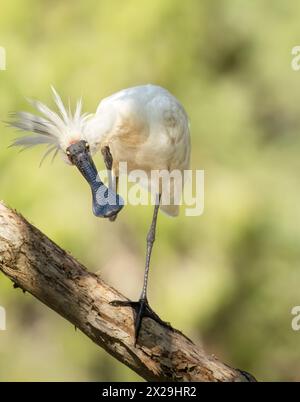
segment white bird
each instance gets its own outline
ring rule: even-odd
[[[25,112],[18,112],[10,125],[24,131],[28,131],[34,133],[15,140],[12,145],[27,148],[40,144],[48,144],[48,149],[43,158],[54,151],[54,158],[59,151],[67,163],[77,166],[90,185],[93,197],[93,211],[96,216],[108,218],[114,221],[123,206],[123,200],[117,193],[118,178],[121,173],[119,166],[120,162],[127,162],[127,173],[136,169],[143,170],[149,179],[147,186],[151,191],[151,174],[152,170],[173,172],[174,170],[182,172],[189,168],[190,150],[189,118],[180,102],[164,88],[153,85],[143,85],[122,90],[102,100],[94,114],[82,114],[82,101],[78,101],[74,115],[66,108],[57,92],[52,88],[58,113],[53,111],[40,101],[30,101],[39,112],[40,116]],[[137,341],[143,317],[147,316],[165,325],[149,306],[147,298],[147,286],[151,254],[155,237],[157,217],[159,208],[169,215],[174,216],[178,215],[179,207],[174,198],[176,187],[182,189],[182,183],[175,180],[169,188],[160,183],[155,195],[156,200],[152,222],[147,237],[147,247],[144,280],[141,296],[138,302],[126,301],[112,301],[113,306],[131,306],[135,312],[135,342]],[[91,156],[101,151],[108,171],[114,178],[109,177],[109,189],[104,185],[98,175]],[[170,200],[167,204],[160,202],[165,197]]]

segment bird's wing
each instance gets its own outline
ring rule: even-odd
[[[163,88],[152,85],[147,85],[122,90],[102,100],[98,107],[96,114],[102,125],[106,124],[106,136],[102,136],[102,140],[106,140],[111,147],[114,159],[127,162],[128,171],[135,169],[149,170],[164,169],[170,170],[177,169],[181,171],[189,168],[190,150],[189,122],[186,112],[180,103],[173,95]],[[171,194],[170,204],[162,206],[162,210],[168,214],[174,216],[178,215],[179,207],[175,204]],[[149,182],[144,186],[149,189]]]

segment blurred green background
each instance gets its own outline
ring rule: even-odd
[[[171,218],[160,215],[150,281],[150,301],[156,312],[227,363],[251,372],[260,380],[300,380],[300,334],[291,330],[291,308],[300,304],[300,268],[299,145],[300,73],[291,69],[291,48],[300,44],[300,3],[295,1],[259,0],[150,0],[89,0],[81,1],[1,0],[0,43],[7,50],[7,71],[0,71],[0,120],[6,120],[10,111],[29,108],[24,97],[34,97],[51,104],[50,84],[54,84],[65,100],[69,97],[73,102],[82,94],[86,111],[93,112],[102,98],[120,89],[144,83],[155,83],[167,88],[182,101],[190,117],[192,137],[192,168],[205,169],[205,211],[203,216]],[[16,134],[2,124],[0,140],[0,198],[16,209],[62,247],[68,250],[92,271],[99,271],[105,280],[132,299],[139,297],[142,281],[146,235],[152,212],[151,207],[126,207],[115,224],[94,218],[91,212],[89,189],[77,172],[58,159],[38,167],[42,152],[41,148],[21,153],[7,147]],[[7,309],[7,331],[0,331],[0,380],[89,380],[96,381],[141,380],[138,376],[106,354],[70,324],[30,296],[12,288],[12,283],[0,275],[0,304]],[[98,167],[104,167],[99,156]]]

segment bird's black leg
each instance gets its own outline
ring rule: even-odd
[[[116,177],[115,181],[113,180],[112,175],[113,158],[111,154],[109,146],[104,146],[101,150],[108,175],[108,182],[109,180],[108,186],[109,188],[114,190],[117,194],[118,186],[118,177]],[[117,217],[117,214],[108,218],[111,222],[115,221]]]
[[[165,326],[170,327],[169,324],[161,320],[157,314],[152,310],[148,302],[147,297],[147,290],[150,262],[152,251],[153,246],[155,239],[156,228],[157,218],[159,208],[160,200],[160,196],[159,196],[156,204],[154,210],[151,226],[147,236],[147,245],[146,260],[144,278],[143,287],[141,295],[139,301],[113,301],[110,303],[114,306],[122,306],[133,307],[135,314],[135,345],[137,342],[142,322],[142,317],[148,317]]]
[[[101,150],[101,152],[103,156],[104,162],[107,169],[107,170],[111,171],[112,169],[113,163],[113,159],[110,150],[109,146],[104,146]]]

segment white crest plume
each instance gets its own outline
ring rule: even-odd
[[[58,112],[52,110],[43,103],[37,100],[28,100],[31,105],[41,114],[37,115],[28,112],[22,111],[14,113],[12,115],[13,120],[9,122],[9,125],[22,131],[31,132],[34,134],[21,137],[14,140],[11,146],[15,146],[20,147],[24,150],[40,144],[47,144],[48,148],[41,161],[41,164],[47,156],[54,152],[52,160],[54,159],[60,149],[64,150],[69,139],[76,134],[79,136],[83,134],[87,121],[93,116],[86,113],[82,114],[82,100],[80,99],[77,103],[74,113],[72,114],[70,106],[67,110],[63,103],[61,98],[53,86],[51,87],[53,96]]]

